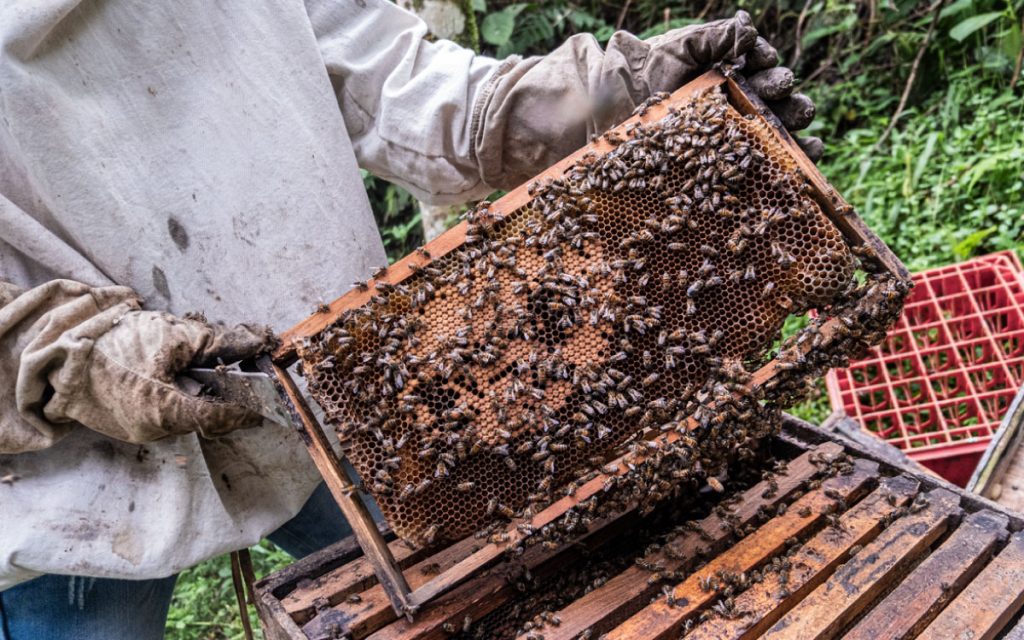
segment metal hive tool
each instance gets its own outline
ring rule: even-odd
[[[501,200],[479,206],[465,223],[357,288],[288,333],[277,360],[285,364],[298,355],[311,392],[340,436],[345,452],[397,535],[424,545],[457,540],[486,527],[494,546],[513,545],[555,519],[533,517],[555,511],[566,486],[582,487],[599,475],[628,476],[635,464],[604,466],[644,431],[648,441],[686,460],[660,476],[690,482],[710,476],[740,447],[771,432],[771,418],[761,413],[762,403],[782,401],[796,384],[764,385],[772,378],[803,365],[805,345],[787,363],[771,362],[769,350],[787,316],[849,303],[859,254],[876,274],[891,276],[881,328],[897,306],[907,272],[844,205],[787,136],[763,116],[735,83],[711,72],[662,101],[642,106],[635,117]],[[813,344],[827,343],[839,321],[821,323]],[[862,304],[843,321],[852,326],[868,315]],[[594,489],[574,493],[577,502],[600,497]],[[523,518],[516,534],[502,528],[510,518]],[[697,441],[679,455],[678,438]]]

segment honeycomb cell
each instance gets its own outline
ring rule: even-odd
[[[708,410],[706,401],[762,363],[787,316],[833,303],[852,284],[855,260],[840,234],[808,192],[794,162],[761,120],[742,117],[717,89],[703,94],[659,120],[636,126],[611,152],[588,154],[557,179],[530,185],[532,200],[519,209],[497,217],[484,205],[471,212],[466,243],[396,285],[376,285],[371,303],[350,311],[299,350],[309,387],[346,446],[346,453],[398,536],[427,544],[462,538],[495,520],[542,507],[558,497],[569,482],[601,466],[642,429],[673,429],[689,416]]]

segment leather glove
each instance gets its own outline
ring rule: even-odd
[[[776,66],[779,56],[757,33],[747,12],[740,11],[732,18],[686,27],[643,41],[624,31],[615,33],[603,51],[591,34],[574,35],[548,56],[523,60],[511,59],[495,74],[477,106],[478,124],[474,130],[474,149],[481,175],[487,184],[508,190],[582,146],[590,134],[600,133],[627,118],[636,106],[657,92],[671,92],[721,61],[744,66],[754,90],[766,100],[787,128],[794,131],[807,127],[814,115],[814,105],[804,94],[793,94],[792,71]]]
[[[15,453],[43,449],[60,440],[79,424],[118,440],[141,443],[192,431],[209,438],[237,429],[262,424],[260,416],[246,408],[219,400],[191,395],[176,385],[175,377],[183,368],[228,363],[253,355],[270,347],[271,333],[267,328],[247,326],[225,327],[194,318],[177,318],[167,313],[141,310],[136,294],[126,287],[93,287],[66,280],[55,280],[25,291],[0,282],[0,387],[14,391],[0,396],[0,453]]]
[[[268,346],[270,330],[241,325],[228,327],[190,318],[181,319],[164,312],[133,311],[124,315],[114,326],[95,341],[81,387],[72,395],[51,400],[47,407],[49,415],[51,405],[62,415],[116,439],[136,443],[192,432],[208,437],[219,436],[240,428],[259,425],[262,421],[259,415],[239,405],[187,393],[175,383],[176,374],[187,368],[228,364],[254,355]]]
[[[804,93],[794,93],[794,74],[789,68],[778,66],[779,58],[776,49],[763,38],[758,36],[753,46],[739,60],[750,87],[772,110],[787,129],[792,133],[803,129],[810,125],[813,120],[816,110],[813,101]],[[816,136],[798,137],[794,136],[809,158],[816,163],[821,158],[824,148],[822,140]]]

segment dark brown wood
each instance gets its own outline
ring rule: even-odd
[[[946,530],[952,518],[959,514],[959,499],[955,494],[942,490],[935,490],[927,494],[929,505],[918,513],[899,519],[769,629],[762,637],[774,640],[817,640],[837,637],[842,628],[884,591],[898,581],[917,558],[928,551],[929,545]]]
[[[991,500],[968,491],[934,474],[919,474],[912,468],[907,468],[896,465],[856,442],[844,440],[842,444],[851,456],[877,461],[882,467],[883,473],[890,475],[904,473],[909,473],[921,482],[922,491],[929,491],[939,488],[957,494],[965,511],[990,510],[1006,516],[1010,522],[1009,529],[1015,531],[1024,529],[1024,518],[1021,514],[1011,510]],[[836,442],[836,436],[822,428],[788,414],[784,414],[782,431],[776,438],[799,448],[803,448],[824,442]]]
[[[545,640],[563,640],[573,638],[588,628],[596,635],[602,633],[634,614],[647,604],[653,595],[660,592],[660,585],[647,582],[651,573],[635,565],[611,578],[605,585],[593,590],[557,613],[562,622],[558,627],[545,632]],[[733,514],[738,525],[745,526],[751,522],[762,508],[771,508],[785,500],[819,471],[818,465],[830,462],[842,453],[842,448],[831,443],[825,443],[806,452],[789,463],[786,472],[773,479],[760,482],[743,493]],[[652,565],[660,564],[668,571],[679,571],[693,565],[699,553],[719,551],[731,538],[731,529],[724,526],[725,522],[718,514],[712,514],[698,523],[698,531],[688,532],[666,543],[665,547],[647,556],[645,560]],[[772,481],[777,484],[774,492],[770,491]]]
[[[850,557],[851,551],[876,537],[882,529],[883,521],[899,507],[908,504],[916,493],[919,483],[910,476],[883,479],[880,488],[841,516],[838,527],[827,527],[804,544],[790,559],[791,567],[786,574],[785,584],[778,572],[767,574],[762,581],[735,598],[735,607],[742,615],[732,618],[713,617],[698,626],[686,636],[687,640],[738,640],[758,637],[828,577],[835,569],[837,565]]]
[[[981,511],[969,515],[945,542],[916,568],[904,581],[869,612],[855,627],[844,634],[844,640],[900,640],[913,638],[934,619],[946,604],[974,578],[988,560],[997,544],[1006,537],[1007,517],[990,511]]]
[[[366,590],[378,583],[374,568],[366,556],[354,560],[307,581],[302,589],[293,591],[281,599],[281,603],[285,610],[296,622],[303,623],[312,618],[317,606],[334,605],[339,603],[351,594]],[[396,540],[389,543],[388,547],[400,569],[404,569],[423,559],[427,554],[426,549],[415,549],[407,541]],[[359,546],[353,537],[352,542]]]
[[[519,595],[505,575],[524,565],[544,584],[548,577],[575,563],[605,535],[612,541],[629,529],[613,522],[609,527],[598,526],[580,541],[580,545],[560,548],[540,559],[541,546],[531,547],[517,560],[500,564],[436,598],[422,608],[413,624],[397,618],[385,597],[375,605],[385,611],[390,622],[369,635],[374,640],[421,640],[448,636],[442,625],[448,623],[459,629],[468,614],[473,622]],[[337,602],[345,599],[330,595],[332,582],[345,574],[344,565],[353,562],[360,549],[350,540],[305,559],[257,584],[257,605],[265,634],[272,640],[306,640],[310,638],[280,604],[284,598],[302,598],[309,602],[308,591],[312,589]],[[932,588],[947,586],[951,598],[959,591],[955,575],[976,571],[987,562],[983,556],[974,567],[961,567],[956,564],[970,555],[943,555],[962,535],[966,541],[976,539],[960,530],[978,523],[986,516],[971,513],[935,550],[936,559],[926,558],[897,585],[890,581],[891,593],[875,599],[858,625],[870,620],[875,611],[882,611],[904,590],[910,594],[906,606],[890,605],[908,619],[918,618],[922,608],[912,595],[918,594],[923,602],[933,598],[935,592],[910,585],[915,580],[921,580]],[[788,473],[798,469],[798,461],[810,447],[824,443],[838,451],[834,434],[787,416],[781,433],[773,446],[791,456]],[[1011,530],[1021,529],[1024,525],[1020,517],[998,505],[931,476],[920,475],[911,469],[915,478],[925,490],[945,489],[959,496],[964,509],[969,512],[992,512],[997,522],[1008,522]],[[337,615],[336,607],[314,607],[313,614],[322,619],[319,630],[328,635],[334,623],[340,631],[345,629],[344,620]],[[877,460],[883,474],[899,473],[900,466],[861,449],[856,442],[842,444],[854,457]],[[704,634],[704,627],[734,628],[734,623],[714,616],[711,624],[700,626],[694,632]],[[640,592],[648,590],[646,570],[629,569],[641,579],[633,588]],[[1022,587],[1009,581],[1014,578],[1004,574],[1002,588],[1010,597]],[[736,504],[737,514],[746,513],[751,496],[745,494]],[[931,573],[933,580],[919,579],[918,572],[940,567],[948,573]],[[835,528],[829,527],[811,535],[807,545],[820,536],[831,536]],[[789,586],[793,587],[801,580],[799,568],[790,571]],[[843,519],[872,500],[871,496],[849,508]],[[748,595],[736,595],[737,609],[745,609]],[[587,597],[593,598],[615,581],[614,577],[603,587],[590,592]],[[556,628],[548,625],[541,634],[549,640]],[[573,620],[565,616],[571,605],[558,613],[564,624]],[[351,583],[341,580],[339,592],[349,592]],[[720,553],[725,549],[706,542],[712,554]],[[779,476],[780,494],[785,492],[784,473]],[[821,571],[811,579],[819,581],[829,571]],[[884,631],[870,640],[888,640]],[[592,637],[597,639],[602,629],[595,625]],[[744,637],[713,634],[699,637]],[[643,608],[649,600],[645,597],[636,605]],[[763,585],[777,579],[769,573]],[[779,617],[788,611],[770,613],[770,617]],[[684,546],[690,554],[698,545]],[[356,589],[366,592],[369,585],[362,585]],[[853,558],[863,559],[866,549]],[[882,479],[883,486],[896,480]],[[1010,619],[996,621],[1005,626]],[[983,530],[977,537],[988,535]]]
[[[308,439],[308,450],[317,468],[353,530],[353,534],[373,567],[379,581],[395,611],[401,615],[411,615],[416,609],[409,597],[410,590],[407,582],[368,510],[358,495],[353,482],[335,454],[321,427],[289,373],[281,366],[274,364],[273,370],[289,401],[296,412]]]
[[[990,640],[996,637],[1024,604],[1024,532],[1019,532],[1011,537],[1007,545],[919,636],[919,640],[947,640],[951,639]]]
[[[263,634],[265,640],[305,640],[304,635],[299,627],[283,608],[279,600],[269,591],[260,591],[258,587],[255,603]]]
[[[1001,640],[1024,640],[1024,619],[1022,619],[1017,621],[1013,628],[1006,632],[1006,633]]]
[[[509,574],[503,571],[492,571],[481,575],[434,600],[417,615],[415,622],[400,619],[369,636],[368,640],[439,640],[448,636],[442,627],[447,622],[461,629],[467,617],[472,621],[478,620],[520,594]],[[588,553],[626,533],[637,522],[631,513],[593,524],[588,533],[578,541],[549,551],[538,545],[529,548],[518,562],[515,573],[525,570],[530,571],[535,580],[543,580],[586,558]]]
[[[685,621],[697,615],[717,598],[717,592],[705,590],[701,583],[714,578],[718,572],[749,572],[764,564],[786,547],[788,540],[805,534],[817,526],[837,499],[853,501],[865,493],[876,478],[877,464],[858,460],[852,474],[835,476],[826,480],[818,490],[810,492],[798,500],[782,516],[777,516],[693,573],[672,591],[673,604],[662,597],[606,634],[606,640],[631,640],[637,638],[653,640],[677,639]],[[807,509],[810,515],[803,515]]]

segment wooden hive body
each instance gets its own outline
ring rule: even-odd
[[[424,606],[413,623],[395,616],[354,540],[345,541],[259,582],[257,603],[267,636],[276,640],[321,640],[334,637],[386,639],[466,638],[598,638],[677,638],[686,629],[688,638],[885,638],[1018,637],[1024,627],[1015,621],[1024,601],[1022,517],[902,462],[879,458],[860,446],[805,423],[790,419],[768,449],[784,464],[762,480],[736,481],[734,496],[720,502],[711,495],[703,508],[692,504],[684,516],[694,523],[655,536],[633,510],[593,528],[578,543],[547,551],[535,546],[520,558],[504,562]],[[391,542],[413,586],[430,579],[431,572],[451,566],[470,551],[462,542],[432,554]]]

